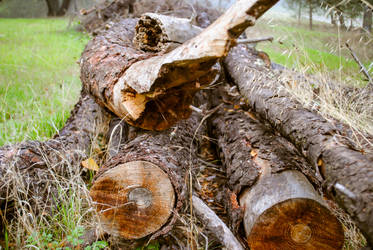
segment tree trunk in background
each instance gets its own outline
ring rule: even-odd
[[[337,14],[339,15],[339,20],[340,26],[342,29],[346,29],[346,27],[344,17],[342,13]]]
[[[46,4],[47,4],[48,11],[47,15],[50,16],[56,16],[58,11],[59,3],[59,1],[57,0],[46,0]]]
[[[298,24],[300,24],[301,18],[302,6],[302,2],[299,2],[298,13]]]
[[[308,0],[309,8],[309,27],[312,31],[313,26],[312,28],[313,25],[312,20],[313,18],[312,13],[313,15],[312,11],[313,12],[312,0]]]
[[[46,0],[46,2],[48,10],[48,16],[61,16],[65,15],[68,9],[71,2],[71,0],[63,0],[62,4],[60,7],[59,0]]]
[[[334,26],[336,26],[336,23],[334,13],[331,13],[330,16],[331,20],[331,24]]]
[[[366,6],[364,11],[363,20],[363,29],[365,29],[367,31],[371,32],[372,30],[372,10],[368,7]]]
[[[63,0],[63,2],[57,13],[57,16],[61,16],[65,15],[67,11],[69,8],[69,7],[71,0]]]

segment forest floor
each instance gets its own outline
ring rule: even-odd
[[[77,62],[90,36],[79,32],[69,25],[69,19],[0,19],[0,146],[6,144],[27,140],[43,140],[50,137],[63,127],[71,109],[77,100],[81,86],[79,75],[79,66]],[[298,25],[294,22],[267,19],[260,22],[247,32],[251,37],[274,36],[274,43],[260,43],[257,48],[266,51],[270,56],[272,61],[303,72],[313,74],[324,82],[334,81],[344,85],[364,87],[366,83],[356,64],[343,46],[344,42],[348,40],[356,53],[373,74],[373,63],[372,36],[363,38],[355,32],[342,32],[328,25],[316,24],[312,32],[303,24]],[[24,222],[17,225],[25,228],[6,228],[0,229],[5,236],[5,241],[0,241],[0,246],[12,248],[22,246],[39,248],[62,247],[67,241],[76,242],[81,235],[87,222],[86,204],[82,204],[82,200],[88,197],[88,190],[83,180],[73,183],[72,191],[61,196],[61,209],[51,221],[58,221],[57,226],[52,226],[44,221],[32,224]],[[337,91],[321,90],[319,99],[309,98],[314,95],[314,91],[304,86],[293,87],[288,90],[306,106],[314,107],[316,103],[321,114],[341,120],[362,133],[373,134],[373,101],[360,100],[365,104],[362,110],[359,100],[354,104],[347,96],[342,96]],[[357,249],[363,240],[360,235],[356,233],[353,225],[349,225],[350,229],[345,249]],[[156,243],[149,245],[147,249],[159,249]]]

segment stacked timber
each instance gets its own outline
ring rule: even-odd
[[[184,208],[192,214],[194,209],[197,216],[224,246],[230,249],[243,249],[243,245],[255,249],[342,249],[344,238],[342,226],[328,208],[319,192],[325,183],[341,206],[350,214],[371,245],[373,234],[373,214],[372,161],[360,152],[348,147],[336,128],[318,115],[306,109],[275,87],[282,74],[270,68],[270,62],[265,55],[242,45],[235,47],[237,38],[277,1],[268,0],[239,0],[225,14],[204,30],[191,24],[189,20],[148,13],[138,19],[122,19],[91,40],[86,47],[81,57],[81,77],[84,93],[67,125],[53,140],[38,144],[37,148],[50,149],[38,154],[32,145],[26,144],[21,148],[8,146],[0,149],[0,172],[5,173],[8,162],[15,158],[17,171],[29,177],[28,169],[36,172],[45,167],[47,161],[58,167],[65,157],[70,165],[82,160],[73,154],[78,147],[87,150],[97,116],[102,113],[106,118],[98,124],[107,124],[110,117],[116,116],[109,127],[107,159],[95,177],[90,193],[104,230],[108,233],[129,240],[145,238],[151,239],[170,233]],[[219,150],[227,178],[228,200],[230,229],[194,193],[191,180],[192,166],[197,166],[199,130],[206,134],[208,129]],[[235,86],[228,85],[224,79],[216,84],[223,71],[217,62],[224,58],[223,65]],[[43,194],[36,179],[49,178],[31,173],[36,192]],[[1,185],[0,194],[6,192],[9,185]],[[47,169],[62,174],[65,168]],[[205,88],[215,90],[201,94],[195,94]],[[132,1],[113,1],[113,5]],[[211,126],[204,125],[207,119]]]

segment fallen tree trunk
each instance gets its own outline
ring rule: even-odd
[[[135,50],[131,42],[133,38],[133,23],[129,21],[123,21],[103,35],[97,37],[88,44],[82,56],[81,77],[85,87],[94,97],[98,103],[102,104],[131,125],[150,130],[163,130],[168,128],[180,119],[184,119],[190,115],[189,105],[195,92],[199,90],[200,86],[209,83],[214,80],[217,73],[213,67],[219,58],[226,56],[238,36],[277,1],[273,0],[239,0],[223,15],[199,35],[168,53],[161,55],[148,54]]]
[[[250,249],[342,249],[344,238],[342,226],[337,219],[328,209],[325,203],[307,179],[302,172],[317,186],[319,185],[312,168],[298,152],[296,148],[283,138],[274,134],[273,129],[260,123],[253,114],[239,108],[239,94],[230,92],[230,86],[225,86],[222,99],[225,103],[211,119],[213,135],[217,138],[217,144],[222,153],[224,163],[226,167],[229,188],[234,191],[229,199],[231,203],[236,203],[234,196],[239,198],[239,205],[244,211],[244,218],[231,217],[231,225],[238,225],[242,219],[246,234],[246,238]],[[238,209],[238,205],[230,204],[232,208]],[[238,97],[234,98],[230,94]]]
[[[196,156],[195,152],[198,141],[198,136],[192,136],[205,129],[201,122],[202,118],[196,113],[187,120],[179,122],[175,127],[161,132],[154,132],[137,129],[133,134],[137,134],[135,138],[122,145],[117,154],[105,163],[96,176],[91,189],[90,194],[97,207],[104,230],[110,234],[120,236],[126,239],[138,239],[150,235],[152,239],[169,231],[177,219],[185,198],[187,188],[185,178],[185,174],[188,169],[192,169]]]
[[[31,204],[30,209],[34,212],[44,210],[53,197],[58,197],[57,192],[57,187],[54,187],[52,182],[56,176],[62,176],[67,177],[80,171],[79,165],[86,157],[92,141],[100,131],[105,133],[105,128],[107,128],[111,116],[98,105],[87,95],[82,93],[79,101],[72,110],[71,115],[66,124],[53,138],[43,142],[35,141],[29,141],[0,147],[0,205],[6,203],[11,203],[14,199],[15,194],[19,191],[24,198]]]
[[[342,206],[355,222],[372,246],[373,242],[373,162],[367,155],[352,148],[349,142],[343,138],[343,131],[339,131],[336,127],[329,123],[319,115],[303,108],[301,104],[294,100],[286,93],[277,89],[283,85],[281,72],[271,70],[261,57],[253,50],[249,50],[242,46],[236,46],[225,59],[224,64],[231,77],[247,100],[250,107],[297,147],[300,152],[310,161],[315,169],[320,171],[328,189],[332,190],[337,202]]]
[[[203,29],[197,26],[191,24],[191,20],[189,19],[169,16],[153,13],[146,13],[141,16],[136,26],[136,33],[134,39],[134,45],[140,50],[154,52],[168,52],[201,33]]]

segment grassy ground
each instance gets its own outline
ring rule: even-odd
[[[81,86],[79,78],[79,67],[76,63],[89,37],[68,27],[68,19],[0,19],[0,141],[0,145],[28,139],[44,139],[51,136],[62,127],[69,114],[72,106],[78,98],[79,90]]]
[[[314,73],[315,71],[334,72],[339,79],[340,73],[345,78],[349,78],[359,80],[363,78],[358,66],[351,56],[345,45],[347,41],[368,69],[373,60],[373,37],[367,35],[362,37],[360,30],[352,31],[344,31],[325,23],[315,23],[313,30],[308,29],[308,24],[304,21],[298,23],[294,20],[289,19],[285,20],[275,20],[261,19],[253,28],[248,30],[248,35],[253,36],[273,36],[275,39],[274,43],[261,43],[258,48],[267,52],[273,61],[291,68],[301,69],[308,67],[307,72]],[[369,70],[373,73],[373,67]]]

